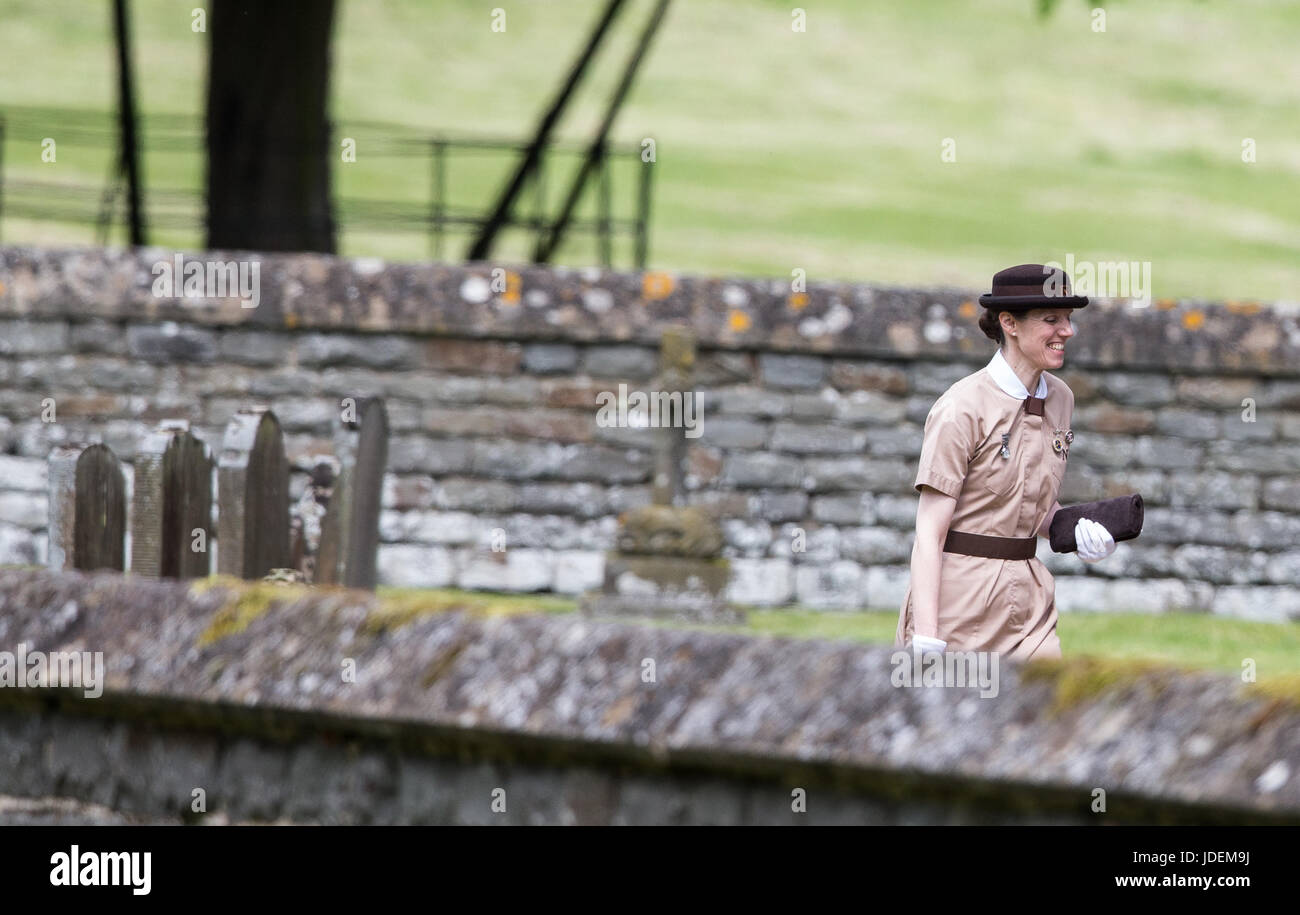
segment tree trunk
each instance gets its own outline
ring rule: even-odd
[[[334,0],[301,3],[290,0],[212,0],[209,17],[210,45],[207,114],[207,248],[216,249],[335,252],[335,229],[330,190],[331,137],[326,113]]]

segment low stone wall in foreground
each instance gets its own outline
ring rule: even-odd
[[[339,589],[312,590],[267,584],[148,582],[117,575],[0,570],[0,652],[103,652],[104,691],[0,687],[0,795],[19,820],[36,809],[103,822],[114,817],[150,821],[389,823],[1025,823],[1300,822],[1300,704],[1247,689],[1229,676],[1151,668],[1100,668],[1087,661],[999,667],[995,695],[980,687],[902,688],[888,648],[602,622],[571,615],[476,616],[465,612],[427,612],[417,603]]]

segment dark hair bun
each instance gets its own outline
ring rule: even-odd
[[[1004,343],[1004,334],[998,317],[1001,312],[994,308],[984,308],[977,325],[986,336],[1000,345]]]

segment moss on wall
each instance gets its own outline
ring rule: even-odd
[[[1119,691],[1145,681],[1160,692],[1169,678],[1185,671],[1159,662],[1139,659],[1119,659],[1079,656],[1069,658],[1033,661],[1026,665],[1022,675],[1024,682],[1050,682],[1055,684],[1052,714],[1058,714],[1109,691]]]
[[[191,587],[201,593],[213,587],[221,587],[230,592],[230,597],[212,616],[209,626],[199,637],[197,647],[205,647],[223,638],[242,632],[254,621],[278,603],[287,603],[298,599],[310,591],[309,587],[263,582],[246,582],[223,576],[218,576],[206,582],[198,582]]]

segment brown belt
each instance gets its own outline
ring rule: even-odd
[[[1032,559],[1036,554],[1037,538],[1033,536],[1026,538],[1011,538],[976,534],[949,530],[943,546],[943,551],[987,558],[1011,560]]]

